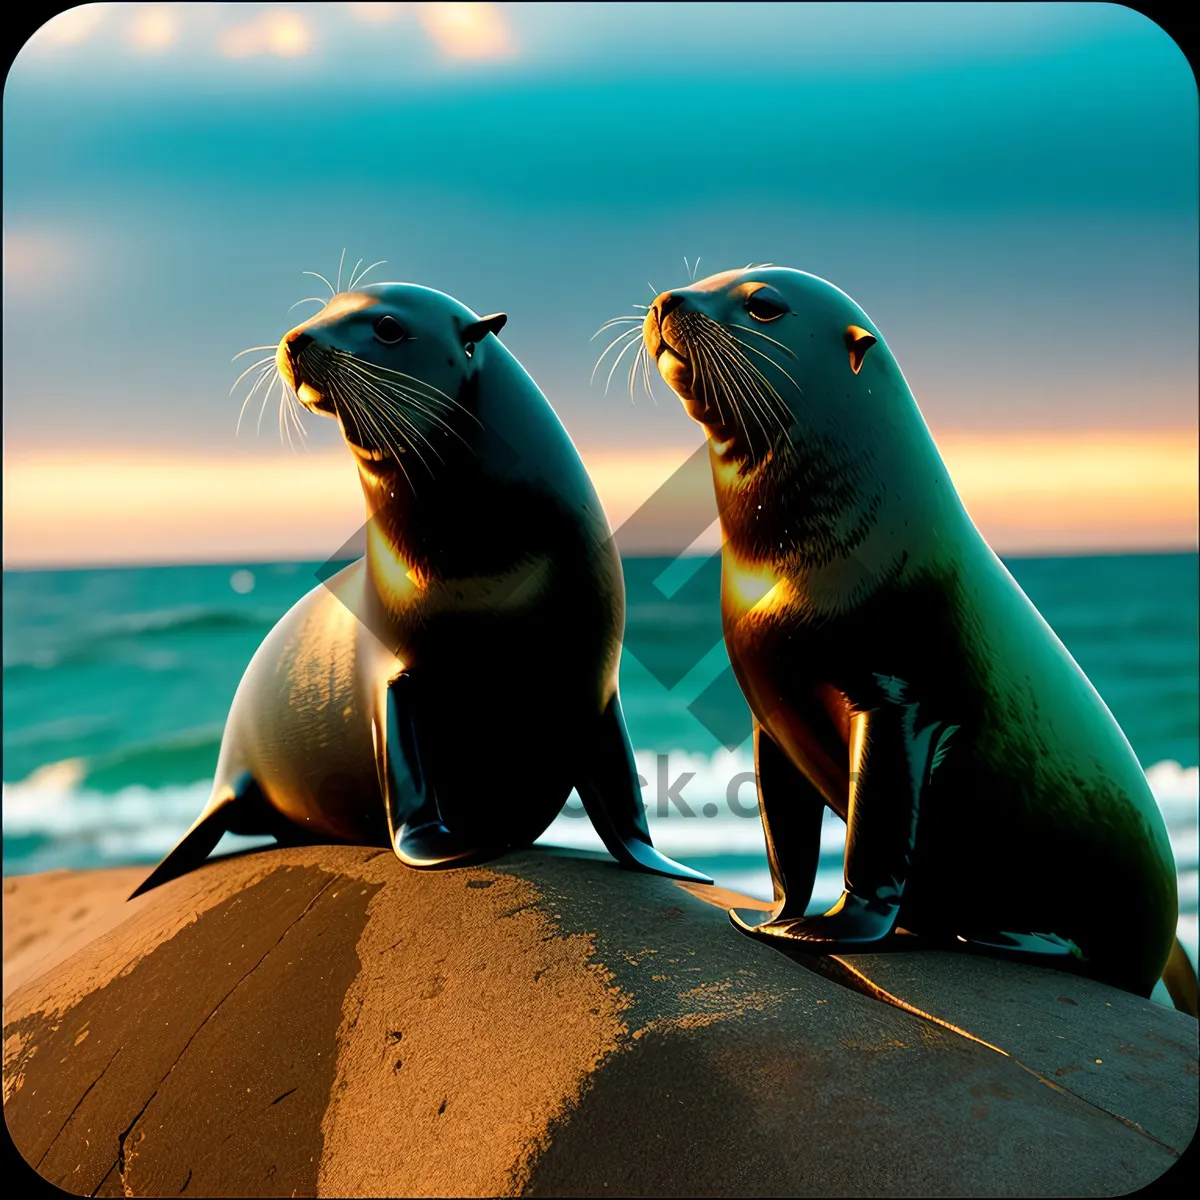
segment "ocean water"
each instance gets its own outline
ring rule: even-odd
[[[3,580],[3,850],[5,874],[156,861],[173,845],[206,801],[228,706],[245,665],[276,619],[316,582],[316,562],[4,573]],[[721,639],[716,582],[701,574],[681,586],[703,561],[627,560],[630,599],[622,670],[622,696],[656,844],[730,887],[762,898],[770,895],[762,833],[755,807],[749,739],[730,752],[715,735],[747,720],[741,696],[720,685],[728,662]],[[1167,822],[1179,872],[1181,941],[1197,959],[1197,809],[1200,715],[1196,554],[1012,559],[1010,569],[1106,700],[1139,756]],[[815,906],[829,904],[840,893],[844,825],[827,813]],[[602,846],[574,797],[541,840],[597,850]],[[222,849],[253,845],[254,839],[226,837]]]

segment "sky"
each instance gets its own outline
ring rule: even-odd
[[[426,283],[482,312],[508,312],[503,339],[541,386],[577,443],[615,526],[683,462],[704,437],[661,382],[653,399],[590,383],[600,324],[684,280],[698,255],[701,274],[765,260],[818,273],[853,295],[889,340],[976,524],[1000,553],[1195,546],[1197,500],[1197,95],[1194,74],[1174,41],[1147,17],[1115,4],[436,4],[88,4],[54,17],[19,51],[4,88],[4,566],[326,557],[363,519],[356,475],[333,422],[307,417],[308,450],[281,443],[273,411],[237,430],[236,352],[275,341],[315,305],[287,310],[340,264],[387,259],[371,278]]]

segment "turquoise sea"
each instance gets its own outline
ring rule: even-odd
[[[243,669],[267,630],[316,580],[319,563],[252,563],[93,570],[6,572],[3,577],[3,852],[5,874],[157,861],[191,822],[207,798],[225,715]],[[1195,961],[1197,937],[1197,796],[1200,773],[1200,656],[1198,652],[1198,558],[1193,554],[1014,559],[1007,565],[1104,697],[1137,752],[1167,820],[1179,872],[1181,938]],[[702,562],[626,561],[630,598],[621,690],[656,842],[666,851],[708,872],[721,883],[761,897],[771,894],[752,786],[736,778],[752,769],[749,740],[730,752],[688,708],[727,668],[714,581],[701,572],[687,589],[677,579]],[[830,903],[840,891],[841,822],[828,816],[816,903]],[[574,798],[542,840],[600,849],[600,844]],[[725,715],[737,726],[740,695],[709,689],[707,702],[733,706]],[[666,688],[664,662],[679,681]],[[224,847],[251,844],[228,836]],[[536,769],[537,745],[530,747],[531,769]]]

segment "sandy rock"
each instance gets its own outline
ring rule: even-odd
[[[795,960],[735,932],[724,908],[756,905],[731,893],[625,872],[603,858],[533,849],[477,868],[417,874],[375,848],[322,847],[269,851],[220,860],[126,905],[130,871],[57,874],[5,880],[4,1094],[6,1123],[18,1150],[47,1179],[74,1194],[203,1196],[568,1195],[1030,1196],[1127,1194],[1171,1169],[1196,1130],[1196,1021],[1159,1005],[1056,972],[938,951]]]

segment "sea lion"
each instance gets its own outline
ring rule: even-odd
[[[530,376],[497,337],[506,316],[479,316],[450,296],[422,286],[392,282],[335,294],[318,314],[285,334],[275,355],[279,373],[309,411],[336,418],[358,468],[368,516],[366,556],[303,596],[264,639],[240,682],[226,723],[211,800],[187,834],[139,888],[138,894],[203,862],[225,831],[274,834],[281,840],[329,838],[387,846],[413,868],[463,864],[530,843],[547,827],[575,788],[606,847],[622,865],[708,883],[707,877],[661,855],[652,845],[617,690],[624,617],[623,571],[603,509],[568,433]]]
[[[1163,819],[1132,749],[1098,693],[976,529],[965,512],[900,368],[878,329],[851,297],[821,278],[792,269],[766,267],[722,273],[658,296],[643,321],[643,343],[663,377],[706,431],[723,536],[721,605],[729,659],[755,719],[755,774],[777,906],[763,925],[730,915],[748,933],[819,953],[896,945],[898,930],[932,941],[1030,955],[1148,996],[1172,950],[1177,917],[1176,873]],[[825,805],[847,821],[844,892],[825,914],[808,916]]]

